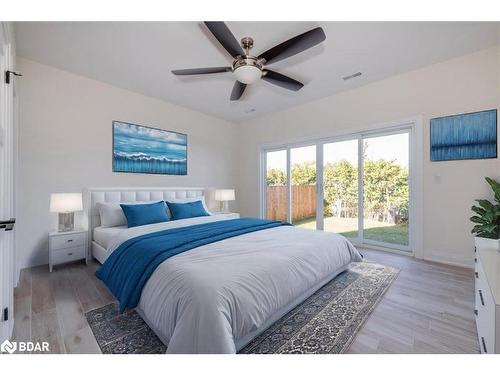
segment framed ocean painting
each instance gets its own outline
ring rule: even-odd
[[[120,172],[158,174],[181,175],[187,175],[187,135],[180,133],[117,121],[113,121],[113,172]]]
[[[431,161],[442,161],[472,159],[476,159],[497,158],[497,109],[457,115],[430,119],[430,147]]]

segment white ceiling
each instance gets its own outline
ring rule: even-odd
[[[78,74],[232,121],[240,122],[267,113],[281,110],[427,65],[489,47],[500,43],[500,23],[454,22],[317,22],[226,22],[238,40],[245,36],[251,36],[256,40],[253,52],[257,54],[289,38],[319,25],[324,28],[327,38],[324,43],[300,54],[271,65],[271,69],[281,72],[306,84],[300,92],[291,92],[261,81],[248,88],[239,102],[229,102],[229,96],[235,79],[232,73],[179,78],[171,74],[169,70],[194,67],[229,66],[233,61],[201,22],[63,22],[28,23],[20,22],[15,24],[15,31],[18,55]],[[364,74],[360,77],[345,82],[341,78],[359,71]]]

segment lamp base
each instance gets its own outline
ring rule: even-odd
[[[73,211],[68,213],[59,213],[58,218],[58,228],[59,232],[66,232],[74,230],[74,215]]]
[[[221,212],[224,213],[229,213],[229,210],[228,201],[221,201]]]

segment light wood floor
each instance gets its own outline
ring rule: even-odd
[[[479,349],[473,312],[474,300],[474,287],[472,270],[415,260],[409,257],[371,250],[362,250],[366,259],[399,268],[400,274],[359,332],[350,348],[348,353],[478,353]],[[53,353],[101,353],[84,316],[84,312],[107,304],[115,300],[103,283],[93,275],[98,263],[92,263],[86,266],[83,262],[57,267],[50,274],[46,266],[22,270],[20,284],[15,291],[15,313],[14,340],[49,341]]]

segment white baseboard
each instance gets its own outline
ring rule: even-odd
[[[473,263],[472,263],[468,260],[456,258],[457,259],[447,258],[449,257],[429,256],[425,255],[423,259],[424,260],[454,266],[471,269],[475,268],[474,267]]]
[[[378,246],[363,244],[365,245],[358,245],[361,249],[363,248],[370,249],[392,253],[407,256],[426,261],[438,263],[470,269],[474,268],[474,265],[471,260],[462,258],[445,257],[439,256],[430,255],[426,255],[422,258],[417,257],[413,252],[409,252],[388,248]]]
[[[391,248],[369,244],[364,244],[360,245],[355,245],[355,248],[356,247],[373,250],[386,252],[401,255],[412,257],[414,257],[414,253],[410,251],[405,251]]]

